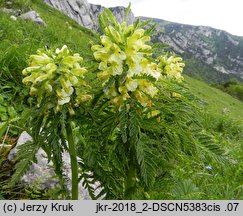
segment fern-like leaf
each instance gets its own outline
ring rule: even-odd
[[[122,138],[123,143],[126,143],[127,141],[127,125],[128,117],[126,109],[125,105],[124,107],[123,105],[122,110],[120,110],[119,117],[119,124],[120,122],[119,126]]]
[[[17,163],[15,167],[15,172],[11,178],[9,183],[8,183],[7,187],[13,187],[16,183],[20,181],[21,177],[28,171],[30,166],[32,163],[32,162],[36,160],[35,156],[38,150],[39,150],[39,146],[35,143],[30,141],[18,147],[17,148]]]
[[[153,142],[150,142],[153,140],[146,140],[146,138],[144,137],[136,143],[136,154],[138,163],[140,167],[140,173],[143,180],[146,185],[149,186],[153,184],[156,174],[157,167],[156,162],[157,157],[156,153],[152,151],[152,148]]]

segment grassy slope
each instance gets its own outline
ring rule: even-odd
[[[202,99],[209,104],[206,108],[209,112],[215,115],[228,115],[229,117],[239,121],[243,124],[243,102],[240,101],[225,93],[202,82],[192,78],[186,76],[186,82],[189,88],[197,96]],[[225,113],[223,111],[225,109],[229,111]]]
[[[38,48],[43,48],[47,45],[51,48],[61,47],[65,44],[75,52],[84,53],[86,54],[86,59],[91,57],[90,45],[90,41],[94,41],[99,37],[89,30],[79,25],[74,21],[60,12],[52,8],[38,0],[34,0],[34,3],[31,3],[30,8],[35,10],[39,13],[41,18],[46,22],[47,26],[45,27],[41,26],[30,21],[24,21],[20,19],[13,21],[8,14],[1,13],[0,20],[1,25],[0,26],[0,67],[5,73],[7,69],[13,71],[20,70],[26,66],[26,60],[30,54],[34,54]],[[70,25],[71,29],[68,28]]]

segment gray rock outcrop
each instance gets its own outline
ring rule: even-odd
[[[54,189],[57,186],[59,186],[59,182],[58,178],[55,178],[56,174],[55,174],[52,162],[48,162],[47,156],[45,152],[41,149],[40,148],[36,155],[37,163],[32,163],[29,170],[22,178],[21,181],[29,186],[33,186],[38,187],[41,189],[46,189],[50,188]],[[66,177],[67,185],[69,191],[71,191],[71,164],[69,155],[67,152],[63,152],[62,159],[63,157],[63,172]],[[16,147],[12,149],[8,156],[8,160],[12,161],[13,159],[14,161],[17,151],[17,147],[27,142],[32,140],[31,136],[26,132],[23,132],[18,139]],[[87,190],[82,187],[82,182],[80,182],[79,185],[79,196],[80,198],[85,200],[90,199],[90,197]]]
[[[98,30],[99,27],[98,22],[98,15],[102,12],[104,11],[105,7],[104,7],[100,5],[89,4],[86,0],[43,0],[45,3],[62,12],[77,22],[81,25],[87,28],[94,30]],[[115,7],[109,8],[113,13],[116,17],[117,21],[121,23],[125,14],[126,9],[125,7],[117,6],[119,7]],[[129,24],[134,22],[135,17],[134,16],[132,12],[130,10],[130,12],[127,19]]]
[[[32,10],[33,11],[29,11],[25,13],[20,15],[19,18],[23,19],[24,20],[32,20],[32,21],[41,25],[46,26],[46,24],[39,15],[36,11]]]
[[[122,23],[124,20],[126,8],[121,6],[117,6],[119,7],[113,7],[109,8],[112,12],[116,18],[116,20],[120,23]],[[90,8],[93,15],[96,23],[98,27],[98,18],[99,14],[103,12],[105,9],[105,7],[98,5],[90,4]],[[129,24],[133,23],[135,19],[134,15],[131,10],[128,15],[127,20],[128,24]]]
[[[66,15],[68,16],[79,23],[81,25],[86,27],[90,29],[95,29],[97,28],[97,24],[95,21],[94,17],[91,12],[89,3],[85,0],[43,0],[45,3],[62,12]]]

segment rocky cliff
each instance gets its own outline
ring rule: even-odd
[[[90,29],[97,30],[98,28],[98,15],[102,12],[103,12],[105,8],[103,6],[90,4],[85,0],[43,0],[45,3],[57,9],[62,12],[76,21],[81,25],[86,27]],[[126,8],[124,7],[119,6],[117,7],[110,8],[110,9],[116,17],[118,22],[122,22],[125,12]],[[135,18],[132,12],[130,12],[128,16],[128,20],[130,24],[133,22]]]
[[[79,24],[84,26],[90,29],[96,29],[97,27],[97,22],[96,22],[91,10],[89,3],[85,0],[43,0],[45,3],[62,12],[66,15],[70,17],[79,23]]]
[[[118,7],[113,7],[109,8],[115,16],[118,22],[122,23],[125,15],[126,8],[121,6],[116,6]],[[94,17],[94,20],[97,24],[98,22],[98,15],[102,12],[104,11],[105,7],[98,5],[90,4],[91,13],[92,13]],[[129,24],[133,23],[135,20],[134,14],[130,11],[130,13],[128,15],[127,20]]]

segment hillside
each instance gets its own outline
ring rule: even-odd
[[[150,188],[143,189],[134,195],[135,199],[232,199],[243,199],[242,177],[243,172],[242,159],[243,145],[242,141],[243,121],[243,103],[201,81],[185,76],[185,95],[190,95],[184,101],[177,97],[168,100],[166,94],[162,96],[164,112],[161,119],[157,118],[152,128],[148,125],[150,117],[145,120],[143,139],[151,135],[142,145],[148,145],[146,149],[139,152],[146,162],[151,162],[148,166],[156,175],[155,184]],[[81,26],[74,20],[39,0],[26,1],[22,0],[17,0],[7,7],[24,13],[32,9],[36,11],[46,24],[45,26],[41,25],[30,20],[22,20],[16,14],[16,20],[11,18],[12,13],[1,12],[0,19],[0,133],[0,140],[12,146],[16,145],[16,141],[24,128],[35,128],[43,116],[39,116],[35,122],[29,115],[37,109],[22,82],[23,77],[22,70],[27,67],[29,55],[34,54],[39,47],[45,50],[54,50],[61,47],[65,44],[74,52],[79,53],[84,59],[83,65],[87,68],[89,79],[96,82],[97,69],[98,65],[93,56],[91,49],[91,45],[99,43],[99,33]],[[130,114],[133,118],[123,127],[127,129],[127,134],[116,140],[120,133],[120,129],[112,126],[118,121],[122,121],[130,116],[126,112],[124,116],[118,112],[108,111],[109,107],[99,107],[98,112],[94,114],[93,108],[99,102],[95,101],[86,110],[82,108],[76,111],[83,114],[77,118],[72,117],[73,125],[74,140],[78,144],[77,151],[88,165],[84,167],[85,184],[89,186],[90,178],[95,178],[108,184],[108,191],[116,191],[119,187],[120,181],[127,173],[122,173],[124,168],[129,165],[127,158],[120,153],[125,149],[124,141],[132,129],[136,134],[136,129],[132,128],[134,122],[134,113]],[[63,198],[64,188],[44,191],[35,183],[25,189],[21,188],[5,189],[4,187],[18,165],[29,156],[29,149],[27,145],[21,160],[6,164],[6,156],[10,152],[0,148],[0,199],[58,199]],[[61,158],[61,147],[69,150],[65,142],[59,143],[68,135],[67,130],[59,138],[57,134],[65,130],[57,124],[66,124],[65,119],[68,115],[52,113],[50,124],[43,124],[48,127],[47,135],[48,139],[43,141],[44,137],[43,133],[44,129],[40,128],[40,141],[29,146],[48,144],[45,150],[49,151],[49,156],[52,160]],[[183,87],[175,85],[172,89],[184,92]],[[192,70],[202,67],[196,60]],[[89,175],[91,166],[97,166],[92,171],[98,175]],[[104,119],[104,116],[111,113],[116,117]],[[109,133],[108,140],[102,140],[104,133]],[[6,122],[11,124],[7,131],[3,127]],[[92,84],[91,91],[95,91],[98,85]],[[99,124],[104,125],[104,130],[98,130]],[[89,128],[90,122],[95,122],[94,128]],[[60,168],[62,164],[55,164],[56,169]],[[30,162],[35,157],[30,154]],[[155,162],[150,160],[152,157],[156,158]],[[159,167],[155,172],[153,167]],[[105,182],[105,177],[111,181]],[[94,189],[88,187],[89,192]],[[55,151],[48,149],[54,147]],[[91,115],[85,116],[86,112]],[[137,133],[136,139],[140,138]],[[100,117],[97,121],[96,116]],[[87,144],[84,139],[88,140]],[[113,131],[109,130],[113,127]]]
[[[189,88],[191,92],[192,92],[198,97],[204,100],[207,104],[205,108],[209,113],[219,116],[227,116],[242,123],[243,125],[243,102],[240,101],[225,93],[218,89],[211,87],[205,83],[201,81],[194,79],[190,77],[186,76],[185,81]]]
[[[242,81],[243,77],[243,37],[234,36],[225,31],[204,26],[195,26],[176,23],[171,22],[159,19],[140,17],[143,21],[149,19],[156,24],[156,30],[153,36],[153,42],[158,42],[168,44],[172,49],[174,51],[183,57],[188,66],[185,69],[185,73],[193,77],[201,79],[209,83],[218,82],[225,82],[232,78],[236,78]]]

